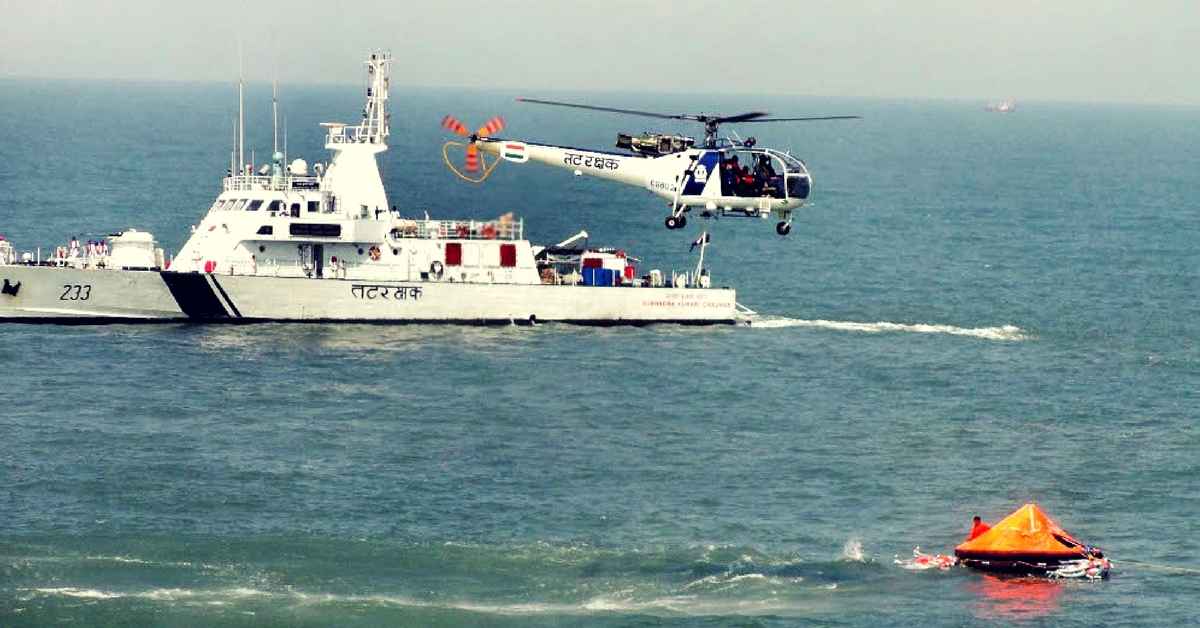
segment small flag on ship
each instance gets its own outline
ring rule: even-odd
[[[702,232],[697,238],[691,245],[689,251],[694,250],[694,248],[703,244],[707,244],[710,240],[708,232]]]

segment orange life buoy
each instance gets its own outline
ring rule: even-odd
[[[369,250],[369,255],[372,260],[377,261],[381,258],[381,252],[378,246],[372,246]]]
[[[483,227],[482,233],[483,237],[487,239],[495,239],[497,235],[497,230],[492,224],[488,224]]]

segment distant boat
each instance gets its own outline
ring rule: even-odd
[[[18,253],[11,243],[0,236],[0,322],[82,324],[151,322],[185,318],[184,314],[160,276],[160,271],[165,264],[163,251],[150,233],[129,229],[83,245],[74,237],[69,245],[58,247],[43,259],[41,251]]]
[[[1012,101],[1003,101],[996,103],[989,103],[983,107],[984,111],[993,112],[997,112],[1007,114],[1013,113],[1015,110],[1015,103]]]

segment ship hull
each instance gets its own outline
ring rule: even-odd
[[[162,276],[184,313],[192,319],[213,322],[247,322],[268,321],[495,324],[558,322],[593,325],[635,325],[655,323],[708,324],[733,324],[736,320],[735,290],[707,289],[456,283],[452,282],[406,282],[292,278],[164,272]]]
[[[0,267],[0,282],[4,291],[0,294],[0,321],[36,323],[89,324],[132,322],[166,322],[182,320],[186,317],[156,270],[92,270],[39,266],[11,265]]]

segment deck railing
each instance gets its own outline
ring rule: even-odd
[[[523,240],[523,219],[500,219],[489,221],[436,220],[395,220],[392,236],[398,238],[422,238],[429,239],[436,238],[474,240]]]
[[[231,175],[224,178],[223,187],[224,191],[240,191],[263,190],[279,191],[302,190],[315,190],[320,189],[321,178],[314,176],[298,176],[286,175],[282,176],[262,175]]]

